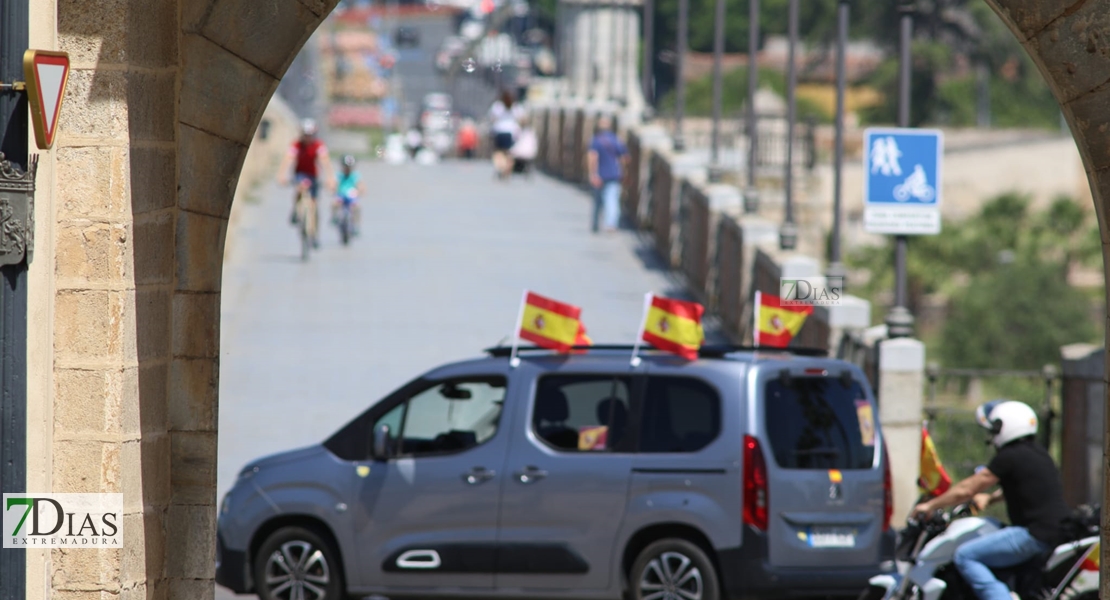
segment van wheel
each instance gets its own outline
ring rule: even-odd
[[[718,577],[712,562],[702,549],[689,541],[671,538],[652,543],[638,555],[629,574],[629,600],[719,600],[720,596]]]
[[[279,529],[270,535],[261,546],[254,560],[254,579],[256,592],[261,600],[343,600],[345,591],[340,570],[337,551],[317,533],[306,528],[293,526]]]

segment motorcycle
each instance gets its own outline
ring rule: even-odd
[[[994,518],[974,516],[969,505],[960,505],[948,513],[939,511],[927,519],[909,518],[906,528],[900,532],[896,554],[897,573],[873,576],[859,600],[977,600],[974,592],[956,569],[953,559],[956,549],[962,544],[1005,527]],[[1023,600],[1097,600],[1099,588],[1099,507],[1084,506],[1077,509],[1069,519],[1067,525],[1068,541],[1046,553],[1022,564],[1006,568],[992,569],[998,579]]]

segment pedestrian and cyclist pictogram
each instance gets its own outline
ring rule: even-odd
[[[941,172],[943,141],[941,131],[909,128],[872,128],[864,132],[864,170],[865,227],[868,232],[907,235],[940,233]]]

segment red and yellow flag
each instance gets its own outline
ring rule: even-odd
[[[561,352],[568,352],[576,345],[593,345],[584,327],[579,318],[581,311],[579,307],[557,301],[529,292],[526,295],[519,333],[519,337],[532,342],[541,347],[557,350]]]
[[[918,484],[923,494],[928,494],[932,496],[938,496],[949,489],[952,482],[941,462],[932,439],[926,427],[922,426],[922,441],[920,461],[920,474]]]
[[[641,338],[646,342],[661,350],[671,352],[689,360],[695,360],[698,356],[698,351],[704,339],[704,333],[701,323],[704,307],[698,303],[653,296],[642,330]]]
[[[756,291],[756,328],[754,340],[756,346],[766,346],[783,348],[787,347],[800,330],[806,319],[813,311],[812,305],[791,305],[783,306],[778,296],[763,294]]]

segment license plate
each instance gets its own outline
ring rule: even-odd
[[[808,539],[808,544],[814,548],[851,548],[855,546],[855,532],[839,530],[828,530],[814,529],[809,532]]]

